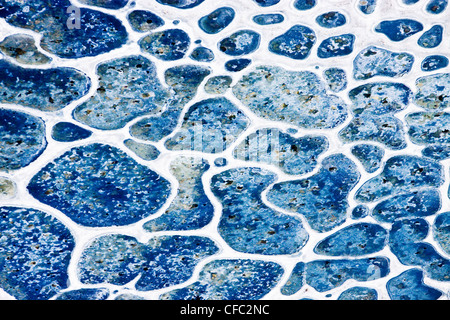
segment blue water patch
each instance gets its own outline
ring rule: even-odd
[[[8,104],[18,104],[27,107],[43,111],[55,111],[63,108],[87,94],[91,85],[91,81],[89,77],[83,73],[72,68],[53,68],[45,69],[23,68],[0,58],[0,102]]]
[[[131,224],[155,213],[163,205],[170,193],[170,183],[165,179],[147,167],[139,164],[122,151],[109,145],[97,143],[73,148],[43,167],[31,180],[27,188],[33,197],[44,203],[61,211],[75,222],[85,226],[94,227],[102,227]]]
[[[201,271],[197,281],[186,287],[168,292],[160,296],[160,300],[258,300],[265,296],[280,280],[283,273],[283,269],[279,264],[272,262],[259,260],[241,259],[232,259],[228,260],[215,260],[205,265]]]
[[[248,54],[253,52],[259,48],[261,35],[253,30],[240,30],[221,40],[218,45],[220,51],[228,55],[235,56],[239,56]]]
[[[285,19],[283,15],[278,13],[272,13],[268,14],[262,14],[254,16],[252,19],[254,22],[260,25],[269,25],[282,23],[284,20]]]
[[[38,158],[44,151],[47,145],[45,130],[46,130],[45,124],[42,119],[29,114],[17,111],[0,108],[0,171],[7,171],[16,170],[25,167]]]
[[[310,177],[302,179],[276,183],[273,187],[267,194],[268,201],[281,208],[287,211],[303,215],[306,219],[311,228],[319,232],[326,232],[331,230],[345,222],[346,218],[346,213],[349,206],[347,197],[349,193],[358,182],[361,175],[353,162],[342,154],[336,154],[325,158],[319,171]]]
[[[305,283],[305,263],[302,262],[298,262],[294,267],[288,279],[281,289],[280,292],[284,295],[292,295],[299,291],[304,285]]]
[[[160,17],[152,12],[144,10],[134,10],[127,15],[127,18],[133,30],[139,32],[146,32],[151,31],[164,25],[165,21]]]
[[[149,144],[138,142],[132,139],[127,139],[124,141],[124,145],[141,159],[149,161],[155,160],[160,155],[160,151],[154,146]]]
[[[426,147],[421,151],[423,156],[431,158],[439,161],[440,160],[444,160],[450,158],[450,145],[441,145],[437,144],[439,145],[431,145]]]
[[[218,33],[227,27],[234,19],[235,15],[235,11],[230,7],[220,7],[209,14],[199,19],[198,24],[202,31],[208,34],[214,34]]]
[[[138,242],[134,237],[118,234],[109,234],[95,238],[83,251],[77,265],[78,273],[80,281],[85,284],[98,284],[107,283],[117,285],[124,285],[140,276],[135,285],[136,289],[140,291],[154,290],[168,287],[185,282],[191,277],[195,267],[202,260],[218,252],[218,248],[214,242],[208,238],[196,236],[167,236],[153,237],[146,243]],[[102,248],[111,248],[106,251]]]
[[[162,31],[155,32],[143,38],[139,41],[139,45],[143,51],[148,53],[155,57],[164,61],[172,61],[182,59],[186,54],[189,48],[190,44],[190,38],[188,34],[184,31],[180,29],[170,29]]]
[[[277,4],[281,1],[279,0],[252,0],[255,2],[260,6],[263,7],[269,7]]]
[[[59,122],[53,126],[51,134],[52,138],[57,141],[62,142],[71,142],[88,138],[92,135],[92,131],[83,128],[77,125],[70,122]]]
[[[61,222],[45,212],[29,208],[11,207],[0,207],[0,284],[1,288],[18,300],[47,300],[68,286],[68,276],[67,271],[75,241],[71,233]]]
[[[369,215],[370,211],[370,209],[365,205],[358,205],[352,210],[351,214],[351,218],[356,220],[365,218],[365,217]]]
[[[322,41],[318,48],[317,54],[319,58],[325,59],[328,58],[344,56],[351,54],[353,52],[353,48],[355,37],[353,34],[342,34],[344,35],[333,36]]]
[[[384,34],[392,41],[398,42],[403,40],[423,30],[423,24],[415,20],[409,19],[399,19],[397,20],[388,20],[380,22],[375,28],[375,31]]]
[[[418,45],[424,48],[434,48],[440,45],[442,41],[443,37],[443,27],[440,25],[434,25],[428,30],[424,32],[418,40]]]
[[[334,28],[339,27],[345,25],[347,21],[345,16],[341,13],[336,11],[329,11],[331,12],[324,13],[316,17],[316,21],[319,25],[320,26],[326,28]]]
[[[420,107],[431,110],[442,110],[448,107],[450,102],[450,73],[440,73],[422,77],[421,77],[416,80],[416,85],[417,89],[416,93],[414,97],[414,103]]]
[[[301,25],[295,25],[292,27],[283,34],[273,39],[269,43],[269,51],[275,54],[284,56],[288,57],[292,59],[300,60],[305,59],[309,56],[311,49],[316,41],[316,36],[314,31],[308,27]]]
[[[408,134],[412,142],[422,145],[437,144],[446,145],[450,144],[450,139],[449,141],[450,133],[449,131],[450,127],[450,113],[438,112],[414,112],[406,115],[405,119],[408,125]]]
[[[411,71],[414,61],[414,56],[405,52],[395,52],[375,46],[369,46],[358,53],[353,62],[354,72],[353,70],[353,75],[356,80],[366,80],[376,76],[381,76],[397,78]]]
[[[211,181],[211,189],[214,194],[222,203],[222,215],[218,227],[219,233],[229,246],[240,252],[269,255],[292,254],[298,252],[306,243],[309,237],[300,219],[283,214],[272,209],[263,202],[261,194],[270,184],[276,180],[276,175],[268,171],[258,168],[245,167],[228,170],[214,176]]]
[[[203,189],[202,176],[210,167],[207,161],[201,158],[189,157],[180,157],[171,162],[170,167],[171,173],[176,177],[179,184],[177,195],[170,205],[161,216],[144,224],[144,229],[151,232],[173,230],[192,230],[199,229],[207,225],[213,217],[214,212],[214,208]]]

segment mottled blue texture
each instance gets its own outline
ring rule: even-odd
[[[426,9],[427,12],[433,14],[439,14],[443,12],[446,8],[448,4],[448,0],[430,0],[425,9]]]
[[[40,65],[48,63],[53,60],[52,59],[39,51],[35,43],[35,39],[31,35],[23,34],[12,34],[14,35],[6,36],[4,40],[0,42],[0,49],[4,54],[13,58],[20,63],[34,65]]]
[[[212,50],[205,47],[200,46],[200,47],[195,48],[192,52],[189,57],[194,60],[200,62],[209,62],[213,60],[214,60],[214,54]]]
[[[169,236],[153,237],[146,243],[139,242],[133,237],[117,234],[110,234],[95,238],[82,253],[77,266],[80,282],[87,284],[95,284],[108,283],[116,285],[124,285],[140,276],[135,285],[136,289],[140,291],[146,291],[164,288],[184,282],[190,278],[196,265],[202,260],[217,253],[218,249],[214,242],[208,238],[195,236]]]
[[[421,77],[416,80],[416,85],[417,89],[416,93],[414,97],[414,103],[420,107],[427,109],[433,110],[437,109],[442,110],[446,108],[450,105],[450,73],[440,73],[422,77]]]
[[[127,15],[127,18],[133,30],[139,32],[147,32],[163,26],[165,22],[162,18],[155,14],[149,11],[141,10],[134,10]]]
[[[8,104],[17,104],[43,111],[55,111],[63,108],[87,94],[91,85],[90,79],[83,73],[75,69],[62,67],[62,68],[39,69],[25,68],[15,65],[3,59],[0,59],[0,102]]]
[[[81,289],[63,292],[56,297],[55,300],[106,300],[109,296],[110,294],[108,289],[104,288],[88,288],[84,289]]]
[[[225,93],[231,86],[232,81],[233,81],[232,77],[224,75],[222,76],[216,76],[209,78],[205,84],[204,88],[206,93],[218,95]]]
[[[192,230],[199,229],[207,225],[213,217],[214,212],[214,208],[203,189],[202,176],[210,167],[207,161],[201,158],[187,157],[179,157],[171,162],[170,167],[170,171],[176,178],[179,184],[176,197],[161,216],[144,224],[144,229],[151,232],[173,230]]]
[[[316,36],[314,31],[308,27],[301,25],[295,25],[292,27],[283,34],[273,39],[269,43],[269,51],[275,54],[285,56],[289,58],[297,60],[301,60],[306,59],[309,55],[312,48],[316,41]]]
[[[363,205],[358,205],[352,210],[351,214],[351,218],[354,219],[360,219],[364,218],[369,215],[370,211],[370,210],[367,206]]]
[[[205,265],[201,271],[197,281],[187,287],[171,291],[160,296],[160,300],[258,300],[265,296],[279,281],[283,273],[283,268],[276,263],[267,261],[242,259],[234,259],[232,260],[215,260]]]
[[[230,101],[223,97],[203,100],[191,106],[184,116],[182,125],[176,132],[176,134],[165,142],[166,148],[170,150],[191,150],[209,153],[219,153],[227,149],[248,126],[250,122],[247,116]]]
[[[318,260],[306,263],[306,283],[319,292],[324,292],[338,287],[345,283],[347,280],[352,279],[359,281],[369,281],[382,278],[389,274],[390,270],[389,265],[389,259],[382,257],[374,257],[376,258],[354,259]]]
[[[43,153],[47,145],[45,134],[45,124],[42,119],[22,112],[0,108],[0,171],[7,171],[16,170],[27,166]]]
[[[59,122],[53,126],[51,134],[52,138],[57,141],[62,142],[71,142],[88,138],[92,135],[92,131],[83,128],[77,125],[70,122]]]
[[[0,287],[18,300],[47,300],[69,285],[67,270],[75,244],[74,239],[69,230],[59,221],[47,213],[34,209],[14,207],[0,207]]]
[[[423,24],[415,20],[409,19],[399,19],[397,20],[389,20],[380,22],[375,28],[375,31],[384,34],[392,41],[398,42],[403,40],[423,30]]]
[[[436,300],[442,296],[442,292],[424,284],[423,280],[424,276],[422,271],[418,269],[410,269],[389,280],[386,285],[389,296],[392,300]]]
[[[166,98],[165,103],[168,107],[163,112],[148,118],[141,119],[130,127],[130,134],[139,139],[155,142],[172,133],[175,128],[178,124],[179,118],[185,104],[189,102],[195,95],[199,86],[202,82],[204,78],[210,74],[210,69],[201,66],[191,65],[181,65],[167,69],[164,74],[165,81],[168,86],[168,92],[170,95]]]
[[[156,0],[158,3],[176,8],[181,9],[190,9],[196,7],[202,3],[203,3],[204,0]]]
[[[248,54],[253,52],[259,48],[261,36],[256,32],[252,30],[244,29],[246,30],[240,30],[221,40],[218,45],[219,50],[230,56],[239,56]]]
[[[353,51],[353,45],[356,37],[352,34],[342,34],[344,35],[333,36],[322,41],[318,48],[317,54],[319,58],[325,59],[335,57],[350,55]]]
[[[311,172],[317,165],[317,160],[321,153],[327,150],[329,144],[327,138],[322,136],[306,136],[295,138],[274,128],[260,129],[251,134],[233,150],[233,156],[240,160],[252,161],[266,163],[279,167],[283,171],[288,174],[301,175]]]
[[[437,189],[426,189],[417,191],[410,192],[394,196],[378,203],[374,208],[371,215],[378,221],[383,222],[393,222],[397,219],[406,218],[423,217],[436,214],[441,209],[441,202],[440,195]]]
[[[392,226],[389,238],[389,244],[391,252],[395,254],[401,263],[408,266],[420,266],[427,276],[438,281],[450,281],[450,260],[440,255],[432,245],[426,242],[422,242],[427,236],[429,232],[429,225],[425,219],[415,218],[417,219],[405,219],[396,221]]]
[[[374,12],[376,8],[377,0],[358,0],[357,5],[358,9],[361,10],[362,13],[366,14],[370,14]]]
[[[392,156],[387,160],[382,172],[378,175],[370,179],[361,186],[356,193],[355,197],[358,201],[367,202],[376,201],[384,197],[393,195],[402,192],[412,191],[414,189],[429,187],[438,187],[443,184],[444,180],[443,173],[443,169],[441,165],[433,160],[416,156],[406,155]]]
[[[378,294],[376,290],[371,288],[363,287],[353,287],[351,288],[346,290],[342,292],[339,296],[337,300],[378,300]]]
[[[302,11],[312,9],[316,4],[316,0],[295,0],[293,4],[296,9]]]
[[[281,1],[279,0],[252,0],[255,2],[260,6],[263,7],[269,7],[277,4]]]
[[[110,9],[118,9],[122,8],[127,5],[128,1],[129,0],[79,0],[80,2],[81,3],[89,5],[102,7]]]
[[[284,17],[282,14],[274,13],[272,14],[262,14],[254,16],[252,19],[254,22],[260,25],[269,25],[282,23],[284,21]]]
[[[316,21],[319,25],[320,26],[326,28],[334,28],[339,27],[345,24],[346,24],[346,18],[342,13],[335,11],[329,11],[331,12],[324,13],[316,17]]]
[[[97,143],[71,149],[41,169],[31,180],[28,186],[29,193],[37,199],[61,211],[70,218],[81,225],[93,227],[104,227],[116,225],[125,225],[133,223],[156,212],[164,203],[170,192],[170,183],[155,172],[146,167],[139,164],[122,151],[112,146]]]
[[[96,71],[99,80],[98,88],[93,96],[83,103],[75,108],[73,112],[73,117],[80,122],[97,129],[108,130],[118,129],[124,127],[128,122],[137,117],[148,114],[156,114],[161,111],[167,102],[171,93],[160,83],[156,74],[156,67],[154,63],[142,56],[130,56],[112,60],[99,64]]]
[[[124,141],[124,145],[140,158],[148,161],[155,160],[160,154],[160,152],[155,146],[147,144],[141,143],[131,139],[128,139]]]
[[[335,93],[345,90],[347,87],[347,76],[345,70],[338,68],[329,68],[325,70],[324,69],[323,76],[327,83],[329,88],[332,92],[337,92]]]
[[[209,14],[199,19],[198,24],[202,31],[208,34],[214,34],[218,33],[227,27],[234,19],[235,15],[235,11],[230,7],[220,7]]]
[[[442,41],[443,35],[443,27],[440,25],[434,25],[428,30],[424,32],[418,40],[418,45],[424,48],[434,48],[440,45]]]
[[[270,66],[260,66],[242,77],[233,88],[233,93],[242,103],[248,107],[259,116],[266,119],[285,122],[305,128],[324,129],[336,127],[346,119],[347,115],[347,106],[341,98],[327,93],[325,83],[319,79],[317,75],[308,71],[292,71],[286,70],[280,67]],[[247,94],[250,92],[254,94]]]
[[[450,144],[450,113],[440,112],[414,112],[406,115],[405,119],[408,126],[408,134],[412,142],[423,145],[438,144],[446,145]]]
[[[422,62],[421,67],[422,71],[433,71],[447,67],[449,64],[449,60],[447,57],[440,55],[433,55],[431,56],[427,56]]]
[[[446,253],[450,255],[450,212],[446,212],[438,215],[435,220],[433,226],[433,236],[440,246]]]
[[[353,75],[356,80],[366,80],[376,76],[381,76],[397,78],[411,71],[414,61],[413,55],[405,52],[395,52],[375,46],[369,46],[358,53],[353,62],[354,72],[353,70]]]
[[[290,274],[289,278],[283,286],[280,291],[283,295],[292,295],[299,291],[303,286],[305,283],[305,263],[301,262],[298,262],[294,267],[291,274]]]
[[[163,31],[155,32],[143,38],[139,41],[139,45],[144,52],[148,53],[157,58],[164,61],[173,61],[181,59],[184,57],[188,50],[190,45],[190,38],[188,34],[184,31],[180,29],[168,29]]]
[[[230,72],[237,72],[241,71],[250,65],[251,61],[251,59],[241,58],[237,59],[233,59],[226,62],[225,65],[224,64],[226,70]]]
[[[437,160],[442,160],[450,158],[450,145],[430,145],[425,148],[421,151],[423,156],[431,158]]]
[[[266,205],[261,198],[261,193],[277,178],[275,174],[259,168],[249,168],[245,167],[227,170],[213,177],[211,181],[211,189],[214,194],[221,202],[223,209],[218,228],[219,233],[232,248],[240,252],[269,255],[286,254],[292,254],[298,252],[306,243],[309,237],[300,219],[277,212]]]
[[[382,163],[382,158],[384,157],[385,151],[381,148],[375,145],[365,144],[360,144],[352,147],[351,150],[352,154],[361,162],[364,168],[367,172],[372,173],[376,171],[381,167]]]
[[[214,160],[214,165],[217,167],[223,167],[227,165],[228,163],[227,159],[222,157],[218,158]]]
[[[348,205],[347,196],[352,189],[359,181],[360,175],[355,164],[342,154],[336,154],[325,158],[322,162],[322,166],[318,173],[308,178],[297,180],[276,183],[268,193],[267,198],[270,202],[283,209],[303,215],[312,229],[321,232],[329,231],[345,222]]]
[[[119,20],[113,16],[102,12],[86,8],[80,8],[79,29],[73,21],[66,21],[69,17],[67,10],[71,5],[70,0],[53,0],[50,5],[47,0],[37,0],[27,3],[29,10],[22,10],[23,1],[19,0],[0,0],[0,7],[4,8],[0,13],[0,17],[5,19],[8,23],[16,27],[30,29],[41,34],[41,47],[45,50],[55,54],[61,57],[70,59],[98,55],[120,47],[127,42],[128,36],[125,28]],[[67,26],[73,24],[73,29]],[[89,40],[90,45],[86,45]]]
[[[348,256],[360,256],[374,253],[380,251],[385,247],[387,240],[387,231],[382,227],[376,224],[368,223],[358,223],[346,227],[334,233],[322,240],[318,242],[313,251],[318,254],[330,256],[339,256],[343,257]]]

